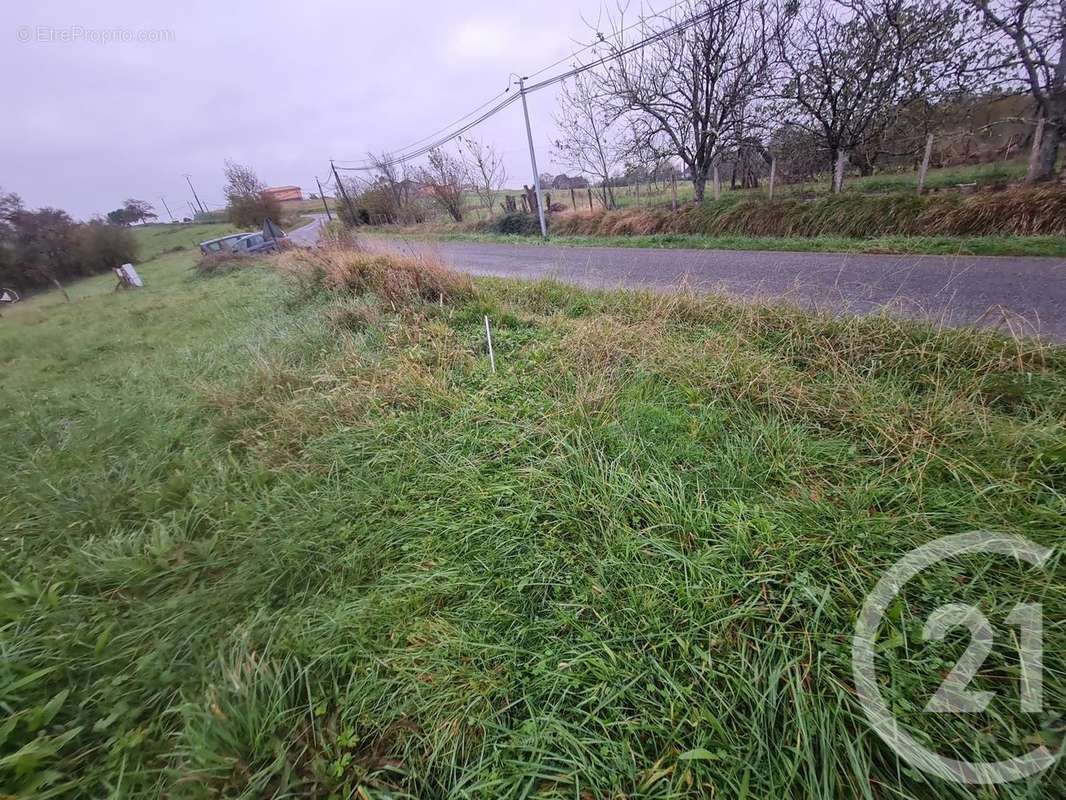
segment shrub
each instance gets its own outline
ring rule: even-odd
[[[347,184],[347,190],[352,203],[351,209],[343,196],[339,197],[336,206],[337,217],[347,226],[395,224],[415,224],[424,222],[426,218],[426,210],[418,198],[412,197],[406,192],[402,192],[400,198],[385,185],[375,185],[359,190],[351,184]]]
[[[454,271],[427,257],[412,257],[370,252],[345,247],[325,247],[313,251],[297,250],[284,252],[277,261],[279,271],[306,292],[319,289],[358,296],[368,294],[377,296],[395,305],[410,305],[418,301],[449,302],[470,298],[474,293],[473,284],[468,276]]]
[[[267,217],[277,223],[281,217],[281,205],[273,196],[264,193],[265,187],[252,168],[227,160],[225,165],[227,210],[229,221],[240,228],[261,227]]]
[[[105,272],[126,263],[133,263],[138,257],[138,248],[136,240],[128,228],[115,226],[98,222],[92,222],[74,227],[73,248],[82,274],[87,275]]]
[[[66,213],[55,209],[41,209],[37,211],[20,210],[10,216],[10,239],[0,245],[0,277],[4,284],[21,291],[31,290],[51,285],[59,285],[69,280],[101,273],[137,259],[137,243],[128,228],[109,225],[100,220],[76,225]]]
[[[261,195],[248,195],[230,198],[227,207],[228,220],[234,225],[240,228],[262,227],[264,220],[268,218],[276,222],[281,218],[281,204],[271,196],[259,194]]]
[[[533,214],[515,211],[507,213],[491,221],[488,226],[488,230],[495,233],[528,236],[540,234],[539,218]]]
[[[202,276],[212,276],[226,274],[256,264],[255,260],[246,256],[242,256],[231,253],[210,253],[200,257],[195,268],[198,274]]]

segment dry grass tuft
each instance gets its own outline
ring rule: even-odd
[[[418,301],[439,302],[454,302],[474,297],[474,287],[469,277],[446,267],[438,261],[425,257],[411,257],[367,252],[353,248],[333,246],[311,250],[288,251],[280,256],[276,263],[282,274],[306,290],[320,289],[358,296],[369,294],[374,295],[396,307],[410,305]]]
[[[979,235],[994,234],[1023,236],[1028,235],[1066,235],[1066,188],[1054,185],[973,195],[960,198],[949,195],[935,195],[917,220],[922,232],[932,235]]]
[[[381,312],[376,306],[364,304],[347,304],[343,303],[326,309],[326,315],[334,331],[359,333],[377,326],[381,320]]]
[[[197,273],[202,276],[213,276],[226,274],[255,265],[255,261],[247,257],[228,253],[218,253],[201,256],[195,267]]]
[[[778,200],[726,198],[718,202],[688,205],[675,212],[665,207],[637,207],[606,211],[564,213],[552,217],[552,232],[557,235],[601,236],[670,234],[735,235],[763,237],[798,237],[843,236],[857,238],[896,235],[921,236],[1066,235],[1066,187],[1047,186],[968,195],[938,194],[921,197],[911,194],[867,195],[848,193],[808,201],[790,198]]]

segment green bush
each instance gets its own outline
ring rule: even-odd
[[[264,220],[268,218],[276,222],[281,218],[281,207],[278,201],[269,195],[247,195],[230,197],[227,209],[229,222],[240,228],[262,227]]]
[[[22,292],[108,271],[124,263],[136,261],[138,252],[137,242],[129,228],[107,224],[98,220],[82,224],[74,223],[66,213],[55,209],[41,209],[37,211],[20,210],[10,216],[0,248],[0,282]]]
[[[125,263],[131,263],[138,259],[138,248],[136,239],[128,228],[96,222],[75,226],[73,238],[73,249],[82,274],[96,274],[108,271]]]
[[[488,232],[505,234],[531,236],[540,234],[539,218],[535,215],[523,212],[509,212],[493,220],[488,223]]]

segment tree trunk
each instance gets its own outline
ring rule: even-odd
[[[832,190],[834,194],[842,192],[845,166],[847,158],[847,153],[845,149],[834,150],[835,162],[833,167],[832,182]]]
[[[706,175],[698,175],[692,179],[694,190],[694,201],[698,203],[703,201],[706,182]]]
[[[1042,134],[1036,151],[1033,155],[1025,181],[1028,184],[1038,183],[1053,180],[1055,176],[1055,170],[1058,153],[1062,138],[1062,130],[1055,120],[1048,120],[1043,126]]]

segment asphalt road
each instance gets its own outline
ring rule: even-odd
[[[576,247],[426,241],[363,236],[363,244],[377,249],[435,255],[455,268],[471,274],[533,279],[547,277],[591,287],[642,287],[660,291],[685,286],[697,291],[720,291],[739,298],[780,301],[804,307],[849,314],[869,314],[886,308],[892,313],[953,325],[979,324],[1066,341],[1066,259],[1011,257],[856,255],[851,254]]]
[[[315,214],[313,215],[306,215],[314,218],[313,222],[294,230],[290,231],[286,234],[287,238],[299,246],[310,247],[314,246],[317,242],[320,230],[326,219],[325,214]]]

